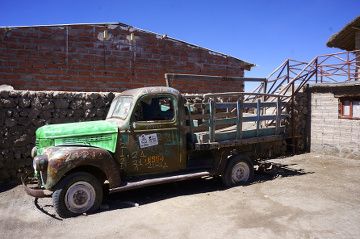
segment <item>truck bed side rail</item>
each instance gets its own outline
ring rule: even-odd
[[[275,97],[277,100],[273,102],[264,102],[265,97],[269,97],[269,94],[237,92],[225,92],[227,93],[203,94],[185,94],[186,103],[185,106],[188,112],[187,119],[188,132],[192,135],[194,142],[198,144],[205,144],[233,140],[241,140],[255,137],[259,137],[284,134],[284,123],[289,115],[281,109],[285,101],[290,96],[271,94],[271,97]],[[250,96],[252,95],[258,98],[256,102],[245,101],[245,96]]]

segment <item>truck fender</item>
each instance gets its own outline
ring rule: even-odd
[[[95,167],[103,172],[110,184],[110,188],[119,186],[121,182],[120,173],[119,168],[116,162],[108,151],[100,148],[90,147],[62,146],[55,147],[50,147],[45,150],[44,153],[48,160],[47,175],[45,186],[46,189],[52,189],[60,180],[67,173],[72,170],[78,167],[83,167],[90,166]]]

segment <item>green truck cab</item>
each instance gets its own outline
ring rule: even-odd
[[[246,121],[241,109],[235,112],[221,110],[215,111],[216,96],[212,97],[203,96],[201,103],[196,103],[200,95],[183,95],[175,89],[168,87],[147,87],[124,91],[114,98],[105,120],[86,122],[46,125],[39,128],[36,132],[36,145],[32,151],[33,166],[38,183],[37,187],[30,187],[26,185],[26,179],[22,180],[26,191],[30,196],[41,197],[52,196],[56,212],[62,217],[69,217],[81,214],[94,212],[99,209],[106,188],[112,193],[151,185],[210,176],[221,176],[225,185],[229,187],[250,182],[254,172],[254,164],[241,149],[244,145],[252,143],[281,140],[282,134],[281,127],[277,124],[275,129],[259,134],[259,128],[247,130],[257,134],[245,133],[245,129],[240,126],[242,120]],[[228,131],[217,134],[221,122],[215,123],[219,114],[224,117]],[[229,130],[229,122],[234,124],[233,131]],[[241,93],[236,93],[236,97],[241,100]],[[196,106],[200,112],[196,114]],[[238,134],[239,130],[245,134]],[[258,116],[257,121],[262,120]]]

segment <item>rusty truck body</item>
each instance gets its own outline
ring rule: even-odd
[[[124,91],[115,97],[105,120],[98,121],[48,125],[40,127],[36,132],[36,145],[32,151],[33,166],[38,183],[36,187],[26,186],[26,179],[23,180],[27,194],[37,197],[52,196],[56,212],[62,217],[69,217],[98,210],[104,194],[104,184],[108,185],[110,193],[119,192],[151,185],[210,176],[220,176],[226,187],[249,183],[252,179],[256,162],[248,156],[244,146],[258,143],[278,141],[284,139],[284,120],[287,116],[281,112],[282,96],[273,94],[274,102],[262,102],[260,93],[255,101],[245,101],[247,94],[243,92],[233,92],[214,94],[183,94],[170,87],[147,87]],[[263,122],[273,122],[264,127]],[[272,114],[267,113],[273,108]]]

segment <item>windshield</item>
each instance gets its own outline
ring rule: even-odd
[[[115,98],[112,103],[109,110],[107,117],[108,118],[117,118],[126,119],[126,118],[128,115],[130,110],[133,103],[133,98],[130,96],[120,96],[116,98]]]

